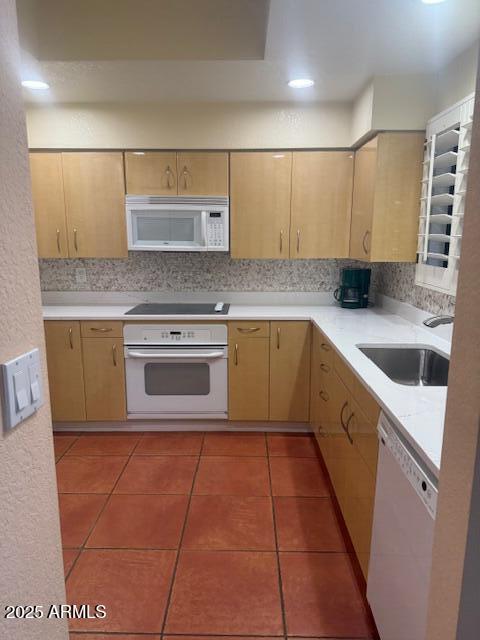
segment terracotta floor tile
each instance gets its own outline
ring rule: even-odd
[[[130,455],[133,451],[140,438],[140,434],[127,434],[113,433],[105,434],[94,433],[81,435],[68,452],[68,455]]]
[[[178,547],[188,504],[188,496],[176,495],[113,495],[110,499],[87,542],[87,547],[94,548],[122,548],[173,549]]]
[[[274,502],[279,549],[285,551],[310,551],[345,552],[346,548],[341,529],[338,522],[332,502],[330,498],[275,497]]]
[[[270,456],[295,457],[307,457],[318,458],[318,451],[314,435],[304,434],[267,434],[268,451]]]
[[[280,559],[287,625],[288,634],[296,636],[307,636],[335,638],[370,638],[372,633],[366,608],[362,599],[348,555],[340,553],[280,553]]]
[[[174,633],[189,634],[280,635],[283,631],[276,559],[275,553],[194,551],[183,551],[180,557],[167,620],[165,632],[170,634]]]
[[[267,636],[212,636],[210,635],[206,636],[184,635],[180,636],[182,637],[171,635],[164,635],[162,640],[266,640]],[[279,637],[277,636],[268,636],[271,637]]]
[[[267,459],[258,457],[212,457],[202,456],[200,462],[193,493],[199,495],[232,495],[255,496],[266,496],[270,494]]]
[[[101,550],[85,550],[80,556],[67,581],[67,599],[68,603],[102,604],[106,605],[107,615],[104,619],[79,619],[70,621],[71,629],[95,632],[144,633],[160,633],[162,624],[175,560],[175,551]]]
[[[59,504],[62,544],[65,547],[81,547],[92,529],[101,511],[107,500],[108,496],[100,494],[59,494]]]
[[[161,635],[157,634],[143,634],[139,635],[135,634],[114,634],[116,635],[109,634],[71,633],[69,633],[69,640],[138,640],[160,640]]]
[[[134,455],[130,460],[116,488],[114,493],[131,494],[189,494],[191,489],[198,458],[191,456],[140,456]]]
[[[272,493],[276,496],[311,496],[324,497],[329,496],[329,488],[326,478],[318,460],[305,458],[278,457],[270,458],[270,464],[272,483]]]
[[[80,552],[78,549],[63,549],[63,555],[64,573],[65,577],[67,576],[74,563],[78,556]]]
[[[136,450],[136,454],[171,455],[198,455],[201,450],[203,438],[203,433],[192,432],[194,433],[163,432],[165,433],[146,434],[143,436]]]
[[[218,455],[223,456],[267,456],[265,440],[265,436],[261,434],[225,433],[206,433],[202,454],[207,455],[214,456]]]
[[[57,463],[57,483],[59,493],[110,493],[115,483],[123,469],[128,458],[119,456],[88,457],[86,456],[65,456]]]
[[[182,547],[191,549],[266,550],[275,550],[275,543],[271,499],[267,497],[211,496],[192,496]]]
[[[56,461],[65,453],[78,438],[80,436],[64,433],[57,433],[53,435],[53,440],[55,456]]]

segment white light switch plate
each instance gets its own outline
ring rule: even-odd
[[[39,350],[35,349],[21,356],[1,365],[3,418],[4,430],[8,431],[34,413],[43,403],[43,393],[40,364]]]

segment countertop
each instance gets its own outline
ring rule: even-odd
[[[146,322],[180,320],[191,323],[197,320],[239,320],[243,319],[286,320],[310,320],[321,329],[361,380],[431,472],[438,478],[440,465],[447,387],[410,387],[393,382],[359,350],[357,345],[371,344],[409,344],[428,345],[448,356],[450,352],[450,342],[439,337],[431,330],[381,308],[349,310],[333,306],[279,306],[231,305],[228,315],[222,316],[203,315],[195,316],[148,316],[124,315],[131,305],[78,305],[73,306],[51,305],[44,307],[44,320],[142,320]]]

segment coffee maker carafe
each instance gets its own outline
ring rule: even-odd
[[[344,268],[341,272],[341,284],[334,292],[334,296],[343,308],[364,308],[368,306],[369,289],[371,274],[371,269],[355,268]]]

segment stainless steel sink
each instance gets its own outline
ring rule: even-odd
[[[447,386],[449,366],[449,358],[427,347],[416,346],[385,346],[381,346],[357,346],[361,351],[393,381],[400,384],[414,386]]]

